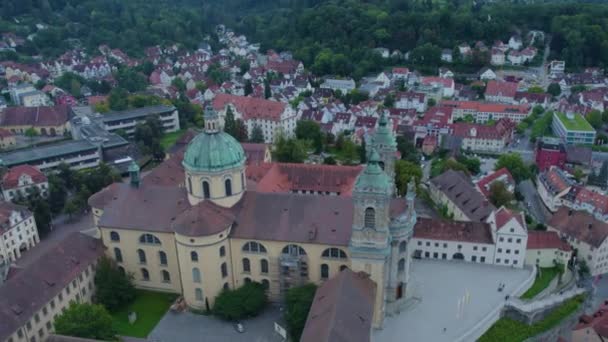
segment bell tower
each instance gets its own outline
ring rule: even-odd
[[[392,196],[392,182],[380,166],[380,155],[372,148],[366,169],[357,178],[353,192],[354,208],[354,215],[352,231],[349,248],[352,261],[351,266],[354,272],[365,271],[377,285],[377,289],[374,307],[373,327],[382,328],[385,312],[386,288],[389,276],[391,244],[390,221],[390,204]]]
[[[394,171],[397,151],[396,139],[393,133],[389,120],[383,111],[380,115],[377,129],[374,135],[373,134],[371,145],[372,149],[376,150],[379,155],[380,160],[379,164],[389,178],[392,184],[394,184],[395,170]],[[394,189],[393,185],[392,189]]]

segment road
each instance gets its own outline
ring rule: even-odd
[[[42,239],[39,244],[24,253],[21,258],[16,261],[16,265],[19,267],[26,267],[37,261],[40,257],[53,248],[70,234],[74,232],[90,229],[94,227],[92,212],[90,212],[81,216],[69,221],[65,215],[61,215],[53,220],[53,230]]]
[[[520,193],[523,195],[526,209],[536,222],[540,223],[545,224],[551,216],[550,212],[546,208],[543,203],[535,188],[533,183],[529,180],[525,180],[518,185]]]

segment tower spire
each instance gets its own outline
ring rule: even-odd
[[[204,115],[205,125],[205,133],[210,134],[214,134],[219,132],[220,130],[220,126],[219,117],[216,111],[211,106],[207,106],[205,109]]]

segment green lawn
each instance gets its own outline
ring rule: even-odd
[[[178,131],[170,133],[165,134],[161,139],[161,145],[165,151],[175,144],[176,141],[184,134],[185,130],[184,131],[183,129]]]
[[[533,284],[520,298],[525,299],[530,299],[542,292],[559,273],[557,266],[552,268],[540,268],[539,273],[536,278]]]
[[[493,342],[497,341],[504,342],[520,342],[546,331],[558,325],[562,320],[578,310],[584,301],[585,295],[579,295],[565,302],[559,307],[552,312],[544,319],[534,324],[530,325],[521,322],[506,318],[499,319],[477,342]]]
[[[568,130],[581,131],[595,131],[593,127],[589,124],[581,114],[575,113],[574,115],[574,119],[568,119],[565,113],[556,112],[555,114],[563,124]]]
[[[137,297],[133,303],[119,311],[112,314],[114,322],[114,328],[118,335],[145,338],[153,329],[167,311],[177,296],[174,294],[137,290]],[[133,311],[137,313],[137,319],[134,324],[130,324],[128,320],[128,313]]]

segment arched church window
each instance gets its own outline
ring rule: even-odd
[[[298,256],[303,256],[307,255],[307,254],[303,248],[297,245],[288,245],[283,248],[282,253],[288,255],[297,257]]]
[[[143,244],[160,245],[161,243],[159,239],[155,236],[151,234],[142,234],[139,239],[139,242]]]
[[[191,195],[192,193],[192,182],[190,177],[188,177],[188,191]]]
[[[399,245],[399,252],[402,253],[406,251],[407,245],[406,241],[402,241]]]
[[[226,179],[225,182],[225,192],[226,196],[231,196],[232,194],[232,186],[231,181],[230,179]]]
[[[364,218],[364,227],[366,228],[370,228],[374,229],[375,227],[375,212],[374,208],[369,207],[365,209]]]
[[[203,193],[204,199],[209,199],[210,197],[210,190],[209,183],[207,181],[203,181],[202,183],[203,189]]]
[[[328,248],[322,253],[322,257],[326,258],[337,259],[347,259],[347,257],[346,253],[342,249],[336,248]]]
[[[243,252],[256,253],[267,253],[265,246],[257,242],[253,241],[249,242],[248,242],[243,245],[242,250]]]

